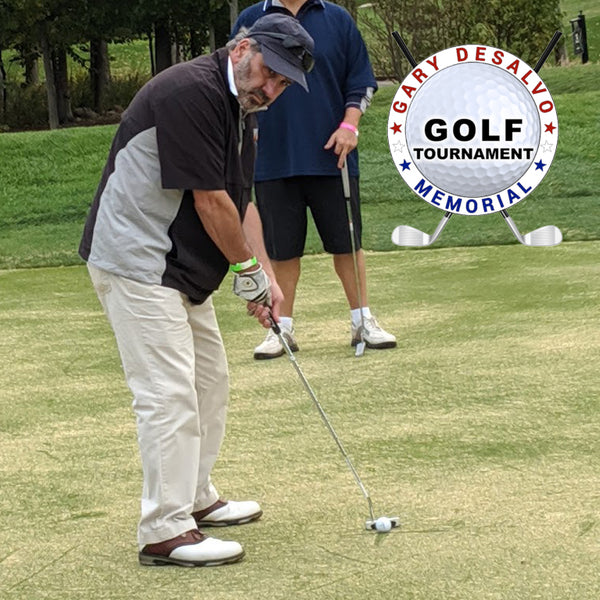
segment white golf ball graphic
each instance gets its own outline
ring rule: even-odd
[[[531,168],[541,137],[540,118],[534,101],[524,85],[508,72],[490,64],[463,63],[451,66],[428,78],[418,90],[412,100],[407,115],[406,139],[407,149],[416,167],[429,181],[448,194],[474,198],[494,195],[516,182]],[[476,159],[463,151],[474,153],[479,148],[483,150]]]

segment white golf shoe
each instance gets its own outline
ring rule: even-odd
[[[375,317],[364,318],[364,323],[363,340],[368,348],[379,349],[394,348],[397,344],[395,336],[387,332],[380,327]],[[352,337],[351,346],[354,347],[361,341],[360,334],[361,323],[357,325],[352,324]]]
[[[265,340],[258,346],[254,350],[254,358],[260,360],[276,358],[283,355],[286,352],[277,335],[271,328],[267,334]],[[296,352],[299,349],[294,337],[294,331],[281,327],[282,333],[292,352]]]
[[[190,530],[174,538],[158,543],[146,545],[139,553],[139,563],[144,566],[155,566],[176,565],[186,567],[215,566],[237,562],[243,558],[244,550],[239,543],[231,541],[224,541],[206,536],[197,530]]]
[[[196,520],[198,527],[242,525],[258,519],[262,515],[262,511],[258,503],[254,501],[228,501],[220,499],[212,505],[200,511],[192,513],[192,517]]]

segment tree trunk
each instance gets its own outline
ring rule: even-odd
[[[155,55],[156,71],[157,73],[169,67],[173,64],[173,57],[170,30],[168,22],[162,21],[154,23],[155,49]]]
[[[156,75],[155,55],[154,52],[153,36],[152,29],[147,33],[148,39],[148,48],[151,67],[151,74],[152,76]]]
[[[215,14],[213,23],[214,27],[214,38],[215,48],[220,48],[224,46],[229,39],[229,34],[231,30],[230,21],[230,15],[228,7],[224,4]]]
[[[555,57],[555,63],[559,66],[563,66],[568,65],[569,62],[567,53],[566,46],[563,40],[557,45],[554,53]]]
[[[177,64],[183,61],[183,48],[184,44],[182,41],[178,26],[175,26],[173,32],[173,39],[171,48],[172,52],[172,64]]]
[[[45,72],[48,109],[48,117],[50,130],[59,128],[58,106],[57,95],[55,84],[55,80],[52,53],[46,30],[42,25],[40,32],[40,44],[42,48],[43,60]]]
[[[66,48],[62,47],[56,47],[53,52],[54,64],[54,74],[56,90],[59,121],[61,124],[74,121],[72,110],[69,83],[68,79],[67,56]]]
[[[0,47],[0,119],[2,119],[6,113],[7,103],[6,80],[6,73],[3,62],[2,57],[2,50]]]
[[[212,22],[209,26],[209,48],[211,53],[214,53],[216,49],[215,32],[215,28]]]
[[[233,29],[233,27],[236,21],[239,13],[239,9],[238,0],[229,0],[230,16],[230,29]]]
[[[40,81],[39,76],[39,54],[38,50],[29,46],[21,47],[21,57],[25,72],[25,87],[31,87],[39,85]]]
[[[99,113],[103,112],[106,108],[106,101],[110,79],[110,67],[108,51],[108,45],[106,40],[96,38],[90,41],[90,79],[93,97],[93,110]]]
[[[37,56],[30,56],[26,58],[25,67],[25,83],[26,87],[33,87],[38,86],[40,82],[39,71],[39,60]]]
[[[190,52],[192,59],[202,54],[203,48],[203,36],[195,29],[190,29],[189,33],[190,43]]]

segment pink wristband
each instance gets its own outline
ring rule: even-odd
[[[339,126],[339,128],[343,128],[352,131],[358,138],[359,133],[358,128],[353,125],[349,123],[345,122],[341,122]]]

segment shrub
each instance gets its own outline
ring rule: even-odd
[[[46,129],[48,125],[47,98],[44,84],[34,86],[24,87],[18,83],[10,80],[7,84],[7,102],[6,113],[0,115],[0,131]],[[119,113],[128,105],[135,94],[144,84],[150,76],[140,72],[130,72],[118,77],[113,77],[109,85],[106,105],[108,114],[96,116],[99,123],[111,122],[118,118],[115,113]],[[89,76],[86,72],[77,72],[70,80],[71,105],[75,113],[80,109],[84,109],[84,120],[88,121],[96,119],[91,111],[93,102]]]
[[[45,86],[43,85],[24,87],[16,83],[9,81],[6,86],[7,102],[6,111],[0,119],[0,127],[4,130],[24,130],[45,128],[48,122],[47,103]]]

